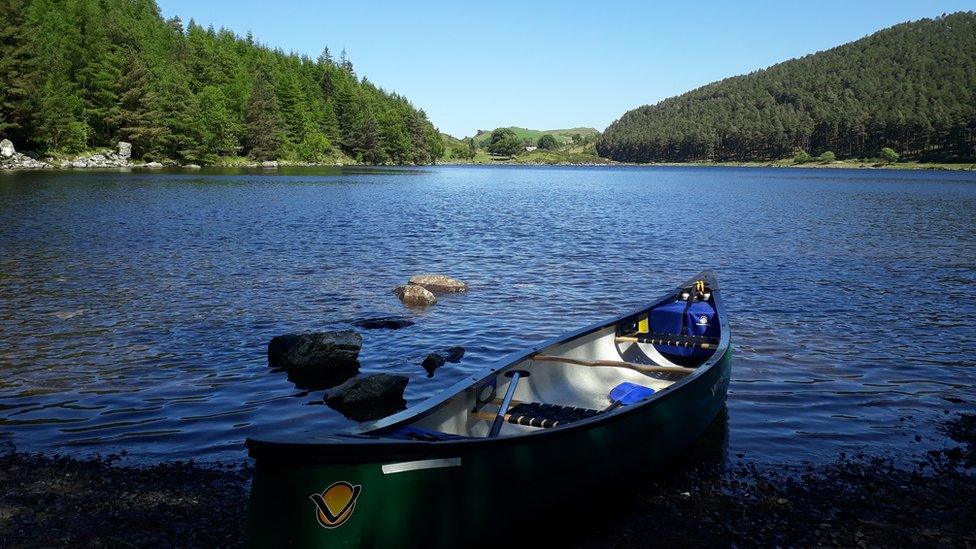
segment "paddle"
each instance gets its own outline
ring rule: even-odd
[[[504,398],[500,406],[487,438],[495,438],[499,433],[501,428],[505,421],[505,416],[511,403],[518,382],[521,377],[528,377],[530,372],[522,370],[513,370],[505,373],[504,376],[512,378]]]
[[[622,405],[627,405],[634,404],[654,394],[654,389],[630,382],[622,382],[613,388],[607,397],[611,399],[611,404],[603,412],[610,411]]]

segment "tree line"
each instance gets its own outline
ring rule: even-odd
[[[444,152],[441,136],[425,115],[405,98],[357,77],[344,51],[337,57],[327,49],[316,59],[272,49],[227,30],[202,27],[191,20],[186,27],[179,18],[164,19],[154,0],[0,0],[0,136],[41,154],[74,153],[127,140],[133,144],[133,155],[149,160],[170,159],[207,164],[229,156],[246,156],[258,160],[322,161],[344,154],[366,163],[432,163]]]
[[[653,105],[630,110],[608,128],[596,144],[599,155],[617,160],[634,162],[741,161],[780,159],[802,152],[820,156],[829,151],[838,158],[876,158],[885,147],[906,159],[937,161],[971,161],[976,158],[976,13],[965,12],[901,24],[840,47],[786,62],[749,74],[720,81]]]

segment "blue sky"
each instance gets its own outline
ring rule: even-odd
[[[340,2],[308,0],[158,0],[163,14],[244,33],[251,31],[261,43],[315,57],[326,46],[337,53],[345,47],[359,75],[410,98],[443,131],[461,137],[479,130],[512,125],[541,129],[590,126],[601,130],[627,110],[664,99],[718,79],[763,68],[775,63],[851,41],[896,23],[963,10],[976,10],[976,1],[912,0],[823,0],[808,3],[735,1],[731,2],[689,1],[663,3],[632,1],[450,1],[375,2],[364,0]]]

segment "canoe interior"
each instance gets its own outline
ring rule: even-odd
[[[654,308],[679,300],[680,290],[645,310],[622,318],[616,323],[566,341],[541,348],[537,353],[497,371],[497,375],[472,385],[430,412],[398,426],[397,432],[404,433],[404,427],[438,435],[484,438],[488,436],[493,417],[498,413],[502,399],[512,382],[504,373],[511,371],[529,372],[529,377],[521,377],[516,386],[512,403],[545,404],[581,408],[603,414],[622,409],[607,410],[614,402],[608,397],[612,389],[625,382],[651,388],[658,394],[707,362],[715,351],[716,344],[697,350],[690,356],[674,356],[659,350],[674,348],[640,341],[625,341],[638,324],[640,319],[648,317]],[[556,361],[552,358],[571,359],[588,363],[607,361],[670,368],[675,372],[646,372],[616,365],[598,366]],[[538,432],[541,427],[505,422],[497,436],[505,437]],[[717,342],[721,323],[716,318],[710,334]],[[717,311],[711,292],[703,301]],[[374,434],[387,437],[392,431]],[[569,421],[553,427],[558,429]]]

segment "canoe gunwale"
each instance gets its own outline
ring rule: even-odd
[[[544,341],[526,350],[517,351],[502,358],[496,364],[445,389],[421,403],[389,417],[348,430],[301,441],[268,438],[260,439],[248,438],[245,443],[251,457],[266,464],[281,463],[291,464],[354,463],[412,460],[446,455],[457,456],[470,452],[539,442],[572,435],[579,431],[622,421],[634,414],[642,413],[682,392],[682,388],[691,384],[721,363],[729,353],[731,340],[727,315],[714,272],[708,269],[655,300],[635,310]],[[458,393],[488,380],[499,372],[528,359],[542,350],[598,331],[618,323],[622,319],[639,314],[672,298],[676,293],[700,278],[706,280],[711,289],[720,323],[720,339],[713,354],[691,373],[642,402],[554,428],[511,436],[491,438],[471,438],[436,441],[402,440],[386,438],[383,434],[415,421],[447,404]]]

